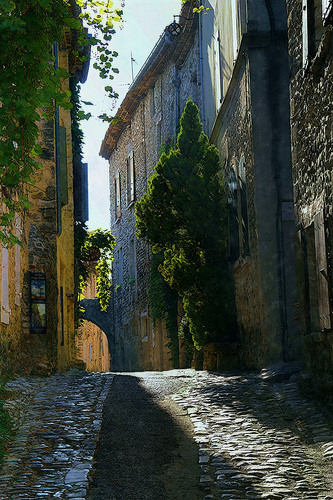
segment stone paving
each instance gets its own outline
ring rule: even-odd
[[[113,379],[112,374],[89,374],[74,370],[65,374],[52,376],[46,379],[36,378],[18,379],[6,385],[6,390],[18,395],[7,401],[5,407],[13,415],[17,432],[0,474],[0,498],[3,500],[56,498],[77,500],[85,498],[88,485],[88,478],[92,465],[101,426],[103,405]]]
[[[199,488],[204,499],[244,500],[248,499],[295,500],[333,500],[333,423],[325,412],[299,394],[295,377],[280,383],[268,380],[257,374],[227,375],[199,372],[174,370],[164,374],[173,377],[182,376],[185,386],[172,395],[172,399],[189,414],[194,426],[194,438],[198,447],[198,462],[201,472]],[[0,474],[0,498],[4,500],[55,498],[80,500],[86,498],[89,480],[93,470],[93,461],[101,426],[103,405],[115,374],[89,374],[74,370],[65,374],[52,376],[48,378],[17,379],[5,387],[14,393],[19,390],[19,395],[7,401],[6,406],[14,416],[18,431]]]
[[[195,386],[190,386],[183,392],[173,396],[174,401],[187,411],[194,425],[195,439],[197,443],[201,470],[200,486],[206,494],[204,498],[208,499],[223,498],[229,500],[257,499],[262,498],[275,500],[282,499],[294,500],[303,499],[333,499],[333,431],[330,419],[313,404],[299,394],[296,382],[271,383],[256,375],[225,376],[203,372],[197,375]]]

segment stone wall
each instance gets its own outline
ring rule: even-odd
[[[110,181],[112,229],[117,241],[113,266],[113,281],[115,344],[115,357],[112,361],[112,369],[136,370],[141,369],[167,369],[172,368],[171,356],[166,345],[168,341],[164,325],[159,320],[154,326],[149,309],[147,292],[151,250],[145,241],[137,239],[135,235],[135,202],[127,203],[127,159],[133,153],[135,176],[135,200],[140,199],[146,191],[149,178],[152,174],[160,153],[161,145],[170,138],[175,139],[178,120],[189,96],[199,105],[200,90],[198,38],[196,34],[191,49],[179,68],[179,61],[170,60],[164,68],[162,74],[156,76],[148,91],[140,98],[126,125],[123,129],[110,155]],[[120,174],[121,216],[115,217],[115,178]]]
[[[89,321],[83,321],[82,325],[75,331],[75,359],[83,362],[86,370],[89,371],[109,371],[111,358],[109,350],[108,340],[104,332],[96,325]],[[92,299],[96,298],[96,287],[97,275],[95,267],[95,263],[91,263],[90,268],[90,273],[87,281],[87,285],[83,294],[86,299]]]
[[[294,244],[295,228],[294,224],[290,148],[287,40],[283,12],[276,13],[277,22],[274,37],[268,36],[270,28],[267,12],[262,14],[262,22],[252,23],[251,18],[240,34],[237,57],[234,63],[228,88],[224,89],[223,99],[210,138],[217,146],[225,163],[225,173],[229,188],[230,230],[230,253],[235,283],[235,292],[241,344],[240,357],[247,368],[258,368],[283,360],[292,360],[300,358],[300,339],[296,317],[296,286]]]
[[[308,370],[316,372],[333,372],[332,299],[332,262],[333,244],[332,217],[333,213],[332,162],[332,88],[333,84],[332,39],[332,16],[324,23],[322,19],[322,4],[319,0],[307,5],[308,25],[308,36],[304,35],[306,18],[302,14],[302,4],[295,0],[287,0],[289,40],[290,74],[291,144],[296,221],[298,232],[296,242],[298,253],[299,311],[301,321],[303,338],[303,359]],[[306,38],[309,43],[308,59],[304,60],[303,51]]]
[[[43,166],[36,174],[34,185],[28,185],[28,195],[32,206],[21,222],[20,238],[23,244],[20,250],[15,247],[9,250],[9,318],[1,317],[0,331],[3,354],[0,370],[30,373],[47,374],[57,370],[67,369],[74,361],[74,226],[73,203],[73,181],[71,116],[69,110],[59,110],[59,126],[66,130],[66,138],[63,155],[67,167],[64,197],[65,202],[61,205],[57,201],[61,194],[57,189],[56,173],[57,157],[55,122],[41,120],[39,124],[42,153],[40,158]],[[46,333],[32,333],[30,329],[30,275],[32,273],[46,273]],[[69,47],[62,46],[59,52],[59,65],[69,71],[68,54]],[[20,256],[20,263],[18,283],[19,293],[16,289],[15,262],[16,251]],[[60,215],[62,230],[58,230],[57,215]],[[60,298],[61,286],[63,291],[63,306],[61,311]],[[68,82],[64,81],[64,90],[68,89]],[[0,287],[3,292],[3,282]]]

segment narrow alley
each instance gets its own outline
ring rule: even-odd
[[[7,386],[7,408],[15,418],[18,430],[0,476],[0,498],[6,500],[46,498],[102,500],[223,499],[333,499],[333,427],[329,414],[315,403],[302,397],[298,391],[296,377],[272,372],[227,375],[187,369],[157,372],[89,374],[76,370],[44,379],[31,377],[10,382]]]

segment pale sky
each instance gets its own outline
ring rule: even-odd
[[[85,109],[93,114],[89,121],[81,121],[85,139],[84,154],[84,162],[88,162],[89,176],[89,218],[88,225],[89,229],[110,228],[109,199],[109,188],[108,163],[98,153],[108,125],[97,118],[101,113],[114,114],[122,101],[132,80],[131,73],[131,51],[137,64],[133,63],[134,77],[142,66],[166,26],[173,21],[173,15],[179,15],[181,6],[181,0],[125,0],[124,15],[122,29],[116,25],[116,32],[111,42],[111,49],[116,50],[119,54],[115,61],[115,67],[119,69],[119,74],[110,82],[100,79],[92,66],[94,61],[92,59],[88,78],[81,91],[82,100],[90,101],[96,104]],[[120,96],[116,103],[112,103],[105,95],[104,88],[110,84]],[[120,5],[120,1],[116,1],[114,5]],[[113,105],[117,106],[112,111]]]

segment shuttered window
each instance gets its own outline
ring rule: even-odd
[[[8,268],[9,264],[8,257],[8,247],[2,247],[2,296],[1,319],[2,323],[9,324],[10,311],[9,308],[9,285]]]
[[[322,14],[323,24],[326,24],[332,12],[332,7],[333,3],[332,0],[322,0]]]
[[[308,67],[309,63],[315,54],[315,9],[314,0],[302,0],[302,53],[303,67],[306,68]]]
[[[239,162],[238,173],[239,182],[240,204],[240,218],[241,228],[242,248],[242,252],[243,256],[249,255],[249,235],[248,212],[247,189],[246,177],[245,160],[243,156]]]
[[[21,293],[21,247],[18,243],[15,246],[15,305],[18,306],[20,305]],[[22,238],[21,221],[21,217],[17,215],[16,224],[16,236],[20,241]]]
[[[135,185],[134,164],[134,156],[132,151],[126,160],[127,164],[127,204],[129,204],[133,202],[135,198]]]
[[[324,213],[322,209],[315,217],[314,222],[315,249],[316,261],[317,281],[318,291],[318,300],[319,320],[321,329],[331,329],[330,293],[327,258]]]
[[[60,159],[59,157],[60,163],[60,194],[61,206],[68,204],[68,184],[67,161],[67,155],[66,132],[66,128],[62,126],[59,126],[59,153]]]
[[[115,178],[115,218],[116,220],[120,218],[121,216],[121,192],[120,175],[118,171]]]
[[[214,48],[215,82],[215,89],[216,107],[217,111],[220,107],[221,101],[222,100],[221,85],[221,79],[220,56],[220,41],[219,32],[217,31],[215,35],[214,42]]]

